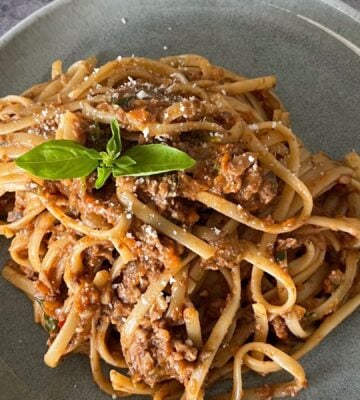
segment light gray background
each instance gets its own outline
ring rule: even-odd
[[[342,44],[316,28],[282,11],[257,5],[259,1],[231,0],[166,0],[75,0],[57,11],[57,18],[53,20],[50,14],[44,16],[32,27],[28,27],[17,38],[3,42],[0,52],[0,94],[21,90],[48,75],[50,62],[57,56],[69,62],[100,51],[102,61],[120,54],[134,54],[156,57],[177,52],[198,52],[210,57],[212,61],[252,76],[268,73],[276,73],[279,79],[277,91],[292,113],[295,130],[312,149],[324,148],[335,156],[340,156],[348,149],[355,147],[359,150],[359,77],[360,65],[359,58]],[[25,297],[0,278],[0,400],[7,400],[100,400],[109,398],[98,391],[91,380],[88,362],[85,357],[75,356],[68,358],[55,370],[44,366],[42,358],[45,351],[46,334],[32,322],[31,308]],[[359,311],[335,331],[313,352],[302,360],[311,386],[299,396],[303,400],[359,400],[360,386],[360,332],[359,328],[360,316]],[[345,15],[314,0],[272,0],[276,4],[307,16],[333,29],[360,46],[359,24]],[[45,0],[0,0],[0,31],[6,30],[29,12],[49,1]],[[1,263],[7,256],[6,247],[0,247]],[[124,26],[120,21],[121,16],[128,17],[129,23]],[[165,44],[170,49],[166,52],[162,49]],[[167,31],[167,26],[173,26],[172,32]],[[211,35],[213,29],[217,34]]]

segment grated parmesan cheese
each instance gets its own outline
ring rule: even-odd
[[[134,183],[139,184],[143,184],[145,181],[146,180],[142,177],[139,178],[135,180],[137,181]]]
[[[214,227],[212,228],[213,232],[217,235],[220,235],[221,234],[221,230],[216,227]]]
[[[142,132],[143,132],[145,138],[146,140],[149,136],[150,131],[148,127],[145,127]]]
[[[151,96],[143,90],[139,91],[136,95],[137,98],[140,99],[150,98]]]

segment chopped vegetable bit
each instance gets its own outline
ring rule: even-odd
[[[277,252],[276,252],[275,256],[275,260],[278,262],[284,261],[286,257],[286,252],[284,251],[279,251]]]
[[[54,333],[58,332],[59,329],[58,324],[58,320],[52,317],[45,314],[44,315],[44,325],[46,330],[50,333]]]
[[[136,97],[134,96],[128,96],[130,97],[126,97],[119,99],[113,99],[112,102],[114,104],[116,104],[123,107],[124,106],[128,106],[131,101]]]

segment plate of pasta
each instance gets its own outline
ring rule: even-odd
[[[67,1],[59,0],[45,7],[0,39],[0,250],[1,257],[0,390],[5,399],[98,399],[149,396],[157,400],[259,400],[295,397],[302,399],[358,399],[360,272],[360,183],[358,73],[360,66],[359,13],[340,2],[242,1],[197,2],[179,1]]]

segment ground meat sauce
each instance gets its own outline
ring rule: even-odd
[[[136,330],[133,340],[128,350],[125,355],[126,360],[135,381],[144,381],[151,386],[158,382],[174,378],[183,383],[188,379],[195,365],[195,361],[199,352],[196,348],[185,343],[183,339],[175,339],[173,333],[167,328],[166,319],[155,321],[145,320],[141,327]]]
[[[82,220],[90,226],[99,226],[103,225],[105,228],[115,224],[118,220],[120,214],[124,211],[118,200],[112,185],[108,184],[100,191],[93,190],[94,183],[96,178],[94,174],[88,177],[85,182],[81,179],[54,181],[45,181],[44,191],[48,194],[61,194],[67,198],[68,212],[74,217],[81,216]]]
[[[175,378],[184,383],[188,379],[193,369],[197,354],[197,349],[186,343],[186,337],[185,330],[180,328],[183,322],[175,321],[169,318],[165,318],[169,298],[165,293],[154,304],[140,326],[136,331],[132,342],[124,355],[133,377],[134,381],[144,381],[152,386],[159,381]],[[162,237],[149,225],[140,225],[128,232],[128,239],[133,241],[133,248],[137,249],[136,254],[136,259],[127,263],[118,279],[119,283],[114,283],[113,287],[116,293],[111,320],[117,327],[120,332],[123,324],[134,306],[151,283],[159,278],[164,269],[169,251],[181,255],[182,248],[168,238]],[[176,334],[171,333],[173,324],[177,325]]]
[[[200,191],[208,191],[241,205],[254,214],[261,213],[274,201],[281,188],[276,177],[261,164],[256,153],[247,151],[238,143],[222,143],[220,132],[188,132],[151,138],[146,133],[130,131],[133,120],[140,124],[163,122],[168,118],[171,122],[178,123],[196,120],[216,123],[227,131],[235,123],[233,115],[225,110],[208,111],[200,98],[196,96],[183,96],[170,90],[172,85],[182,83],[175,75],[160,85],[139,79],[128,79],[107,94],[111,101],[100,101],[94,105],[99,111],[108,112],[116,116],[121,126],[122,143],[124,151],[137,143],[163,143],[177,148],[189,154],[198,163],[190,170],[143,177],[116,177],[117,190],[132,192],[142,201],[176,224],[191,231],[195,224],[206,224],[210,214],[204,205],[195,201],[195,194]],[[198,361],[198,349],[187,338],[182,309],[177,311],[171,317],[166,314],[171,293],[170,285],[152,306],[135,332],[132,342],[123,353],[132,377],[136,381],[142,381],[151,385],[174,378],[183,383],[187,381]],[[160,277],[172,257],[181,257],[184,250],[182,246],[158,233],[153,228],[134,219],[125,239],[126,244],[135,257],[121,268],[121,272],[112,283],[112,294],[108,296],[111,321],[120,332],[126,319],[149,285]],[[100,190],[94,190],[95,172],[85,179],[64,180],[57,182],[45,182],[43,189],[46,196],[63,196],[67,205],[66,213],[73,218],[79,218],[89,226],[111,228],[124,211],[116,196],[114,181],[110,181]],[[224,288],[211,299],[205,292],[200,295],[208,301],[194,305],[202,311],[202,333],[206,339],[229,299],[228,285],[218,279],[212,285]],[[202,267],[211,271],[221,268],[231,268],[240,262],[237,244],[220,238],[212,244],[217,248],[216,256],[202,263]],[[111,245],[92,246],[85,251],[83,262],[89,275],[112,264],[116,253]],[[109,125],[96,123],[87,125],[86,146],[103,150],[110,136]],[[172,117],[171,105],[181,102],[182,116]],[[91,303],[98,295],[95,290],[91,297]],[[278,327],[274,322],[274,329],[279,333]]]
[[[148,204],[152,204],[165,216],[188,226],[194,225],[199,219],[199,210],[202,206],[194,201],[194,195],[196,191],[205,190],[224,197],[231,201],[238,203],[251,212],[259,212],[274,200],[278,192],[278,184],[276,178],[271,172],[267,172],[259,165],[255,153],[243,152],[238,144],[217,144],[209,143],[207,147],[193,145],[189,142],[172,143],[198,161],[189,175],[179,172],[165,175],[139,178],[123,177],[118,178],[118,186],[137,194],[140,199]]]
[[[157,176],[136,178],[132,177],[117,177],[117,187],[135,193],[140,200],[153,207],[163,215],[178,224],[190,228],[204,218],[204,206],[194,200],[194,192],[202,190],[207,190],[240,204],[252,212],[259,212],[274,200],[278,191],[278,185],[275,176],[261,168],[254,153],[245,152],[236,144],[219,144],[209,143],[205,149],[200,145],[194,145],[190,142],[183,142],[170,143],[185,151],[198,161],[196,167],[189,173],[178,172]],[[124,355],[133,378],[137,381],[143,381],[152,386],[158,382],[174,378],[183,383],[188,379],[197,362],[198,350],[186,341],[185,330],[182,337],[175,339],[171,329],[172,325],[177,324],[177,332],[182,323],[164,318],[167,306],[165,302],[164,308],[158,307],[158,317],[154,320],[150,312],[136,332],[132,343]],[[159,276],[163,268],[159,258],[159,246],[150,245],[147,238],[142,244],[138,259],[127,264],[117,289],[118,298],[114,306],[113,321],[121,329],[122,319],[127,317],[152,280]],[[219,240],[216,244],[217,249],[216,256],[202,264],[207,269],[229,268],[240,263],[236,255],[240,253],[236,243]],[[205,338],[209,335],[215,322],[219,317],[229,298],[225,296],[207,300],[203,315],[203,326],[202,331]],[[148,260],[143,260],[145,254]]]

